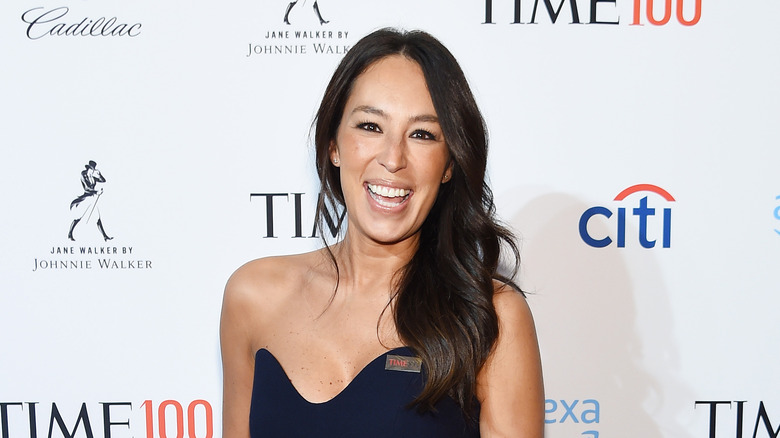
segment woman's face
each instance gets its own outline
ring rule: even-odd
[[[436,198],[440,185],[450,178],[449,153],[422,71],[417,63],[399,54],[378,60],[356,79],[345,107],[331,152],[331,160],[340,170],[340,181],[346,204],[350,235],[355,233],[378,243],[397,243],[417,235]]]

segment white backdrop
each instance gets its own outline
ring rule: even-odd
[[[322,25],[309,2],[296,4],[283,23],[288,1],[168,2],[102,0],[8,0],[0,3],[2,212],[0,219],[0,415],[2,437],[219,437],[221,394],[218,329],[222,289],[232,270],[250,258],[315,249],[320,242],[311,235],[316,184],[308,130],[326,82],[343,53],[363,35],[379,27],[423,28],[440,38],[462,63],[486,118],[491,134],[490,176],[500,214],[521,236],[523,263],[520,284],[530,292],[543,356],[547,401],[547,437],[776,437],[780,426],[778,261],[780,257],[779,88],[780,3],[765,1],[672,0],[668,2],[642,0],[550,1],[551,15],[544,0],[390,2],[318,1]],[[99,201],[67,238],[73,215],[68,205],[83,192],[80,173],[92,159],[105,179]],[[616,201],[619,192],[639,184],[651,184],[669,193],[673,202],[652,191],[638,191]],[[598,248],[585,242],[610,237],[611,244]],[[95,223],[98,217],[112,240],[105,241]]]

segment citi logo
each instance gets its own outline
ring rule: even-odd
[[[657,186],[649,184],[639,184],[627,188],[619,193],[613,200],[627,203],[639,197],[633,195],[648,192],[653,195],[651,204],[650,196],[646,195],[640,198],[633,208],[627,207],[617,207],[617,224],[615,237],[617,248],[624,248],[626,244],[627,212],[638,219],[638,241],[641,246],[648,249],[656,247],[658,236],[660,236],[662,248],[671,248],[671,229],[672,211],[670,207],[659,208],[651,206],[656,204],[659,198],[666,202],[676,202],[669,192]],[[593,235],[593,231],[589,224],[595,216],[602,216],[607,219],[611,219],[614,214],[613,210],[603,206],[597,206],[587,209],[580,218],[579,225],[579,232],[583,241],[590,246],[597,248],[603,248],[613,244],[613,238],[609,236]]]

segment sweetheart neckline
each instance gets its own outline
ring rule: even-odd
[[[256,367],[258,355],[263,352],[272,359],[272,362],[284,376],[285,380],[296,396],[309,405],[325,405],[332,402],[338,398],[353,386],[354,382],[360,378],[369,367],[389,354],[403,350],[408,350],[411,354],[411,349],[407,346],[401,346],[389,350],[379,355],[363,366],[357,374],[337,393],[330,399],[320,402],[313,402],[303,396],[295,386],[282,365],[273,353],[265,348],[258,349],[255,355],[255,367]]]

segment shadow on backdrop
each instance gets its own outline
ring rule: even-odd
[[[637,231],[627,226],[626,248],[616,248],[614,244],[600,249],[587,246],[579,236],[578,221],[583,212],[591,206],[567,194],[549,193],[534,198],[512,216],[510,222],[520,238],[522,261],[519,286],[530,293],[529,301],[535,316],[543,362],[546,398],[555,402],[546,404],[546,437],[598,436],[658,438],[688,436],[679,422],[680,417],[690,416],[693,403],[688,391],[675,377],[680,364],[675,344],[672,315],[668,295],[657,260],[659,250],[649,250],[630,244]],[[602,238],[612,234],[615,227],[604,217],[602,221],[590,220],[589,229],[594,237]],[[600,415],[594,423],[595,414],[583,412],[594,407],[584,400],[598,400]],[[521,199],[523,190],[517,189],[515,199]]]

